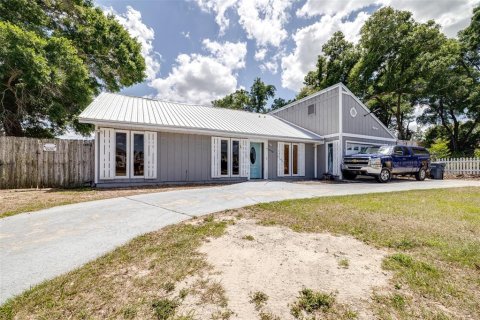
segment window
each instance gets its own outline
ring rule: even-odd
[[[292,174],[294,175],[298,175],[298,146],[297,144],[293,144],[292,147]]]
[[[308,115],[315,114],[315,105],[311,104],[313,105],[309,105],[308,108]]]
[[[116,132],[115,135],[115,176],[122,177],[127,177],[127,132]]]
[[[290,150],[290,146],[289,144],[285,144],[284,147],[284,175],[290,175]]]
[[[221,140],[221,172],[220,170],[221,175],[227,175],[228,177],[229,173],[228,167],[229,161],[228,150],[229,140]]]
[[[416,155],[429,155],[429,153],[426,149],[420,148],[412,148],[413,154]]]
[[[144,134],[134,133],[133,134],[133,150],[132,154],[133,158],[133,176],[139,177],[143,177],[144,175],[144,162],[145,158],[144,147]]]
[[[240,142],[237,140],[232,140],[232,175],[239,175],[240,173]]]
[[[394,149],[394,155],[401,156],[405,155],[404,154],[404,151],[402,147],[398,146],[395,146]]]

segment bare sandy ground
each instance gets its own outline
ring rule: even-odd
[[[258,319],[259,310],[255,310],[255,305],[250,302],[250,297],[253,292],[260,291],[268,295],[268,300],[262,310],[284,319],[294,319],[290,313],[290,306],[297,299],[300,289],[307,288],[328,293],[334,293],[338,302],[346,305],[352,310],[358,313],[359,318],[367,319],[372,317],[367,306],[374,288],[380,289],[387,285],[390,275],[381,269],[381,262],[387,253],[369,246],[351,237],[322,234],[297,233],[288,228],[273,226],[259,226],[254,221],[243,219],[228,227],[225,235],[207,242],[200,248],[200,252],[206,255],[207,260],[214,268],[208,275],[190,277],[180,287],[190,287],[197,282],[208,280],[210,284],[221,284],[228,301],[228,309],[234,312],[230,319]],[[210,318],[213,311],[220,313],[221,309],[210,303],[201,303],[192,296],[184,300],[183,310],[194,310],[194,317],[200,319]],[[348,266],[341,265],[340,260],[348,261]]]

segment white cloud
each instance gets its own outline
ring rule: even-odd
[[[478,0],[447,0],[425,1],[403,0],[384,0],[385,5],[390,5],[396,9],[407,10],[411,11],[415,19],[422,22],[433,19],[442,26],[442,29],[445,34],[450,37],[456,37],[457,33],[469,25],[471,17],[473,13],[473,8],[479,3]]]
[[[287,11],[290,7],[292,3],[291,0],[244,0],[238,2],[238,7],[237,12],[239,16],[239,21],[246,32],[249,39],[255,39],[258,46],[263,46],[270,45],[277,47],[287,38],[288,34],[283,25],[288,21],[288,15]]]
[[[341,15],[323,15],[318,22],[303,28],[297,30],[293,37],[295,44],[295,48],[293,52],[285,56],[281,59],[282,73],[282,86],[292,90],[297,91],[302,87],[303,83],[304,77],[308,71],[312,70],[315,66],[318,54],[320,53],[323,45],[330,37],[335,32],[341,30],[345,35],[346,39],[353,42],[357,42],[359,38],[358,32],[363,24],[368,19],[369,15],[365,12],[361,12],[351,21],[344,21]]]
[[[216,13],[215,21],[219,25],[220,29],[220,35],[223,35],[225,31],[228,27],[230,22],[226,15],[226,11],[236,3],[236,0],[196,0],[197,4],[203,11],[208,12],[212,12]]]
[[[466,27],[469,23],[473,8],[478,2],[478,0],[433,0],[429,1],[409,0],[351,0],[335,1],[313,0],[308,0],[296,13],[298,17],[311,17],[325,15],[338,15],[345,16],[352,12],[372,5],[387,6],[391,6],[396,9],[407,10],[411,11],[416,20],[424,22],[430,19],[433,19],[442,26],[443,30],[447,36],[452,37],[456,36],[457,32]]]
[[[246,43],[239,42],[237,43],[227,42],[221,43],[209,40],[210,39],[204,39],[202,43],[207,50],[213,54],[220,63],[231,69],[237,69],[245,67],[245,56],[247,52]]]
[[[235,9],[239,17],[239,23],[245,31],[249,39],[254,39],[258,46],[265,46],[269,45],[277,47],[289,36],[284,27],[289,18],[288,9],[291,7],[293,0],[240,0],[236,1],[226,0],[195,0],[202,10],[216,14],[215,20],[220,28],[220,33],[222,36],[229,25],[229,19],[225,17],[227,9]]]
[[[205,104],[210,104],[211,100],[217,99],[237,90],[237,81],[235,71],[245,67],[245,57],[247,52],[246,43],[232,43],[230,42],[220,43],[206,39],[202,42],[207,53],[206,55],[198,54],[181,54],[177,56],[176,62],[168,76],[164,78],[159,78],[152,81],[150,85],[157,90],[157,97],[161,99],[182,102]]]
[[[255,56],[254,57],[256,61],[263,61],[265,58],[267,51],[267,49],[265,48],[260,48],[255,52]]]
[[[117,21],[125,27],[132,37],[135,37],[142,46],[141,53],[145,60],[147,80],[154,80],[160,69],[160,62],[161,56],[158,52],[154,51],[152,41],[154,40],[155,36],[154,30],[143,23],[141,13],[130,6],[127,6],[127,11],[122,14],[115,12],[113,8],[106,8],[105,12],[115,15]]]
[[[182,31],[181,34],[183,36],[187,39],[191,38],[190,37],[190,32],[186,32]]]

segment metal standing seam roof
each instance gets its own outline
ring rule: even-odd
[[[127,125],[153,126],[159,129],[166,129],[171,128],[212,132],[232,133],[257,136],[319,141],[324,138],[310,131],[268,114],[261,114],[243,111],[205,106],[170,102],[148,98],[134,97],[110,93],[101,93],[79,116],[80,122],[89,123],[115,123]]]

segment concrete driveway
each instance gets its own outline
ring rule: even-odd
[[[0,303],[43,281],[69,271],[125,243],[134,237],[190,218],[228,209],[232,209],[263,202],[301,198],[381,192],[390,192],[406,190],[474,186],[480,187],[480,181],[443,180],[429,180],[422,182],[407,180],[397,180],[387,184],[366,181],[351,183],[333,184],[316,182],[296,183],[261,181],[203,188],[171,191],[95,201],[55,207],[30,214],[26,213],[0,219]]]

